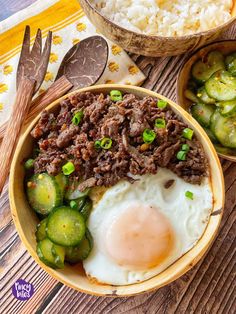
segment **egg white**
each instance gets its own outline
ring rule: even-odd
[[[100,282],[116,285],[126,285],[146,280],[156,275],[165,269],[185,253],[192,248],[202,235],[207,225],[212,208],[213,201],[213,197],[209,178],[205,178],[201,185],[194,185],[186,182],[169,170],[161,167],[156,175],[147,175],[136,177],[137,181],[132,184],[126,181],[121,181],[114,186],[108,189],[103,195],[99,202],[95,204],[88,222],[88,227],[94,239],[94,246],[89,256],[83,263],[86,274]],[[161,212],[168,218],[175,232],[175,246],[170,255],[162,264],[149,269],[136,270],[118,265],[107,255],[104,246],[104,235],[109,222],[123,212],[127,206],[134,202],[137,203],[158,207]],[[164,186],[168,180],[174,180],[174,184],[167,190]],[[193,193],[193,200],[189,199],[184,195],[187,190]]]

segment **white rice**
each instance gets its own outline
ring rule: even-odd
[[[94,5],[101,11],[101,13],[117,24],[125,28],[136,32],[150,35],[171,36],[178,36],[187,35],[202,31],[208,30],[224,23],[231,18],[230,12],[233,4],[233,0],[91,0]]]

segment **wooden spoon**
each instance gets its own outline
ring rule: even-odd
[[[107,63],[108,55],[108,46],[106,41],[103,37],[99,36],[92,36],[81,41],[72,47],[67,53],[64,58],[58,71],[56,79],[64,75],[73,85],[72,91],[73,90],[89,86],[95,84],[102,75],[105,69]]]

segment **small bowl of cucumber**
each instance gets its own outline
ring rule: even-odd
[[[217,152],[220,157],[236,162],[236,40],[226,40],[217,42],[206,46],[200,49],[191,56],[179,72],[177,83],[177,98],[178,104],[191,114],[196,121],[200,124],[214,145]]]

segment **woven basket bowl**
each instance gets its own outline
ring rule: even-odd
[[[234,2],[231,13],[232,17],[229,21],[215,28],[206,31],[184,36],[172,37],[153,36],[137,33],[126,29],[114,23],[104,16],[93,6],[89,0],[81,0],[79,1],[88,18],[103,35],[126,50],[130,52],[147,56],[157,57],[160,56],[172,56],[181,54],[187,52],[193,51],[202,46],[215,40],[219,35],[233,24],[236,20],[236,0]]]
[[[35,230],[38,220],[34,212],[30,209],[25,196],[23,183],[24,175],[23,159],[29,157],[32,151],[33,141],[30,132],[39,119],[39,116],[34,119],[30,125],[26,128],[21,137],[18,144],[11,167],[9,188],[10,192],[10,202],[13,219],[16,227],[21,239],[29,252],[35,260],[46,272],[59,281],[79,291],[94,295],[105,296],[127,296],[134,295],[153,290],[161,287],[175,280],[186,272],[195,265],[208,249],[216,234],[221,220],[224,203],[224,181],[221,166],[215,150],[209,139],[199,126],[197,122],[183,109],[168,99],[154,92],[142,88],[122,85],[100,85],[82,89],[81,91],[101,92],[108,93],[113,89],[118,89],[125,93],[132,93],[141,97],[148,96],[156,97],[168,101],[172,108],[195,132],[202,144],[209,160],[211,175],[211,180],[214,199],[212,213],[205,231],[202,237],[192,249],[161,273],[150,279],[140,283],[123,286],[116,286],[92,283],[86,276],[81,265],[73,266],[66,265],[63,270],[54,270],[48,267],[39,260],[36,253],[36,249]],[[67,95],[51,104],[47,109],[52,112],[58,109],[60,100],[65,99]],[[68,95],[79,92],[75,91]]]

